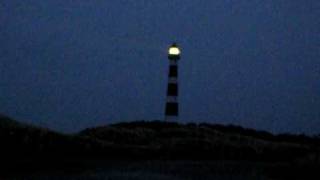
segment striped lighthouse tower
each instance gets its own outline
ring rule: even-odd
[[[168,52],[169,66],[168,82],[167,91],[167,95],[165,111],[165,120],[169,121],[172,120],[178,120],[179,111],[178,96],[178,61],[180,58],[180,50],[176,43],[173,43],[170,47]]]

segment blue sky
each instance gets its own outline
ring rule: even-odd
[[[320,2],[316,0],[301,1],[297,0],[268,1],[258,0],[245,1],[241,0],[176,0],[166,1],[146,0],[92,1],[70,0],[2,0],[0,6],[0,112],[25,122],[31,123],[66,132],[72,132],[88,127],[121,121],[163,119],[168,66],[167,48],[174,40],[182,47],[182,58],[179,65],[180,100],[181,122],[205,122],[240,125],[274,132],[313,133],[320,133],[320,11]]]

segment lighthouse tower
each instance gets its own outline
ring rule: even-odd
[[[178,96],[178,62],[180,58],[180,50],[176,43],[173,43],[170,47],[168,52],[169,66],[168,82],[167,91],[167,95],[165,111],[165,120],[170,121],[174,120],[178,120],[179,111]]]

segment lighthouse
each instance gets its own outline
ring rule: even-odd
[[[165,120],[167,121],[171,121],[178,120],[179,112],[178,93],[179,93],[178,88],[178,61],[180,60],[180,56],[181,52],[180,49],[176,43],[173,43],[169,48],[168,52],[169,66],[168,80],[167,91],[166,101],[165,114]]]

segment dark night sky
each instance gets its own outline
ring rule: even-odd
[[[0,5],[0,112],[26,122],[48,127],[60,131],[71,132],[87,127],[125,120],[150,119],[163,119],[168,64],[167,55],[167,48],[174,41],[179,42],[183,52],[180,64],[180,93],[181,121],[202,121],[215,123],[234,124],[276,132],[311,133],[320,133],[320,0],[197,0],[119,0],[113,1],[91,0],[1,0]]]

